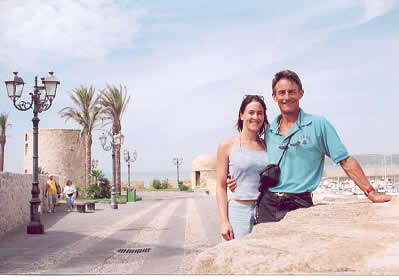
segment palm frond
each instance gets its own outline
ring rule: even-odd
[[[67,121],[71,119],[78,123],[82,127],[81,134],[85,134],[87,135],[92,133],[93,129],[97,126],[100,119],[101,108],[99,105],[99,96],[95,96],[96,89],[92,86],[88,87],[81,85],[80,88],[73,89],[70,95],[75,107],[65,107],[59,111],[59,115]]]
[[[124,112],[125,111],[130,100],[130,96],[127,95],[127,90],[126,85],[123,89],[121,84],[118,88],[114,86],[107,84],[105,89],[101,91],[100,99],[99,103],[103,106],[102,114],[104,120],[108,120],[112,121],[112,130],[113,134],[118,134],[121,130],[121,119]]]

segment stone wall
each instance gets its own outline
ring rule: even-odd
[[[30,205],[32,185],[32,175],[28,174],[18,174],[6,172],[0,172],[0,236],[5,233],[20,225],[29,223],[30,219]],[[44,199],[44,188],[47,180],[47,176],[39,176],[40,197],[41,203],[39,208],[41,212],[48,211],[48,204],[46,199]]]
[[[252,233],[242,238],[220,244],[201,253],[193,263],[193,274],[297,274],[370,275],[399,274],[399,195],[391,202],[380,204],[371,202],[365,198],[359,199],[352,196],[340,196],[333,194],[315,192],[315,206],[307,209],[299,209],[288,213],[282,221],[256,225]]]
[[[144,181],[130,181],[130,185],[136,188],[144,188]],[[126,181],[122,182],[121,181],[121,186],[124,190],[128,185],[128,182]]]
[[[211,194],[215,194],[216,190],[216,170],[212,169],[210,170],[203,170],[193,171],[192,174],[192,178],[191,183],[192,181],[192,187],[194,190],[199,189],[208,189]],[[199,185],[200,186],[196,186],[196,172],[200,172]]]
[[[80,130],[76,129],[39,129],[38,142],[39,155],[38,162],[38,166],[42,168],[51,175],[56,175],[59,179],[61,187],[65,186],[66,180],[71,179],[75,185],[78,184],[83,188],[84,184],[85,162],[85,141],[79,137],[80,135]],[[32,131],[25,131],[24,172],[31,175],[32,171],[33,138]]]

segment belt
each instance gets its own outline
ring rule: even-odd
[[[271,192],[274,194],[280,197],[285,197],[293,200],[297,203],[304,207],[309,207],[314,205],[303,199],[303,196],[313,197],[311,192],[295,193],[276,192]]]
[[[282,197],[287,197],[288,196],[287,193],[281,192],[274,192],[275,195]]]
[[[279,196],[283,196],[287,197],[292,196],[308,196],[310,195],[311,197],[312,193],[311,192],[295,193],[278,192],[271,192],[271,193],[276,195]]]

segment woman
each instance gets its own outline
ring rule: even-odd
[[[216,195],[219,212],[221,227],[221,235],[227,241],[236,238],[243,237],[252,231],[255,218],[256,202],[259,195],[259,174],[268,162],[265,143],[261,138],[265,131],[265,128],[268,124],[266,113],[266,106],[262,96],[256,95],[245,95],[240,107],[238,118],[236,125],[239,134],[223,141],[219,144],[217,154],[216,177]],[[238,185],[235,191],[231,196],[231,200],[227,202],[227,192],[226,179],[229,172]]]
[[[64,188],[64,192],[66,196],[67,200],[68,212],[72,211],[72,210],[74,206],[74,200],[76,197],[76,189],[74,185],[73,185],[71,180],[67,180],[66,186]]]

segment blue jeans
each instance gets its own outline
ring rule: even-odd
[[[74,197],[72,196],[73,197],[69,197],[67,194],[67,206],[71,206],[73,209],[74,204],[73,206],[74,202]]]
[[[235,239],[242,237],[248,234],[252,231],[254,225],[256,212],[256,205],[247,204],[243,204],[229,200],[228,205],[228,210],[227,212],[230,225],[232,226],[234,238]]]

